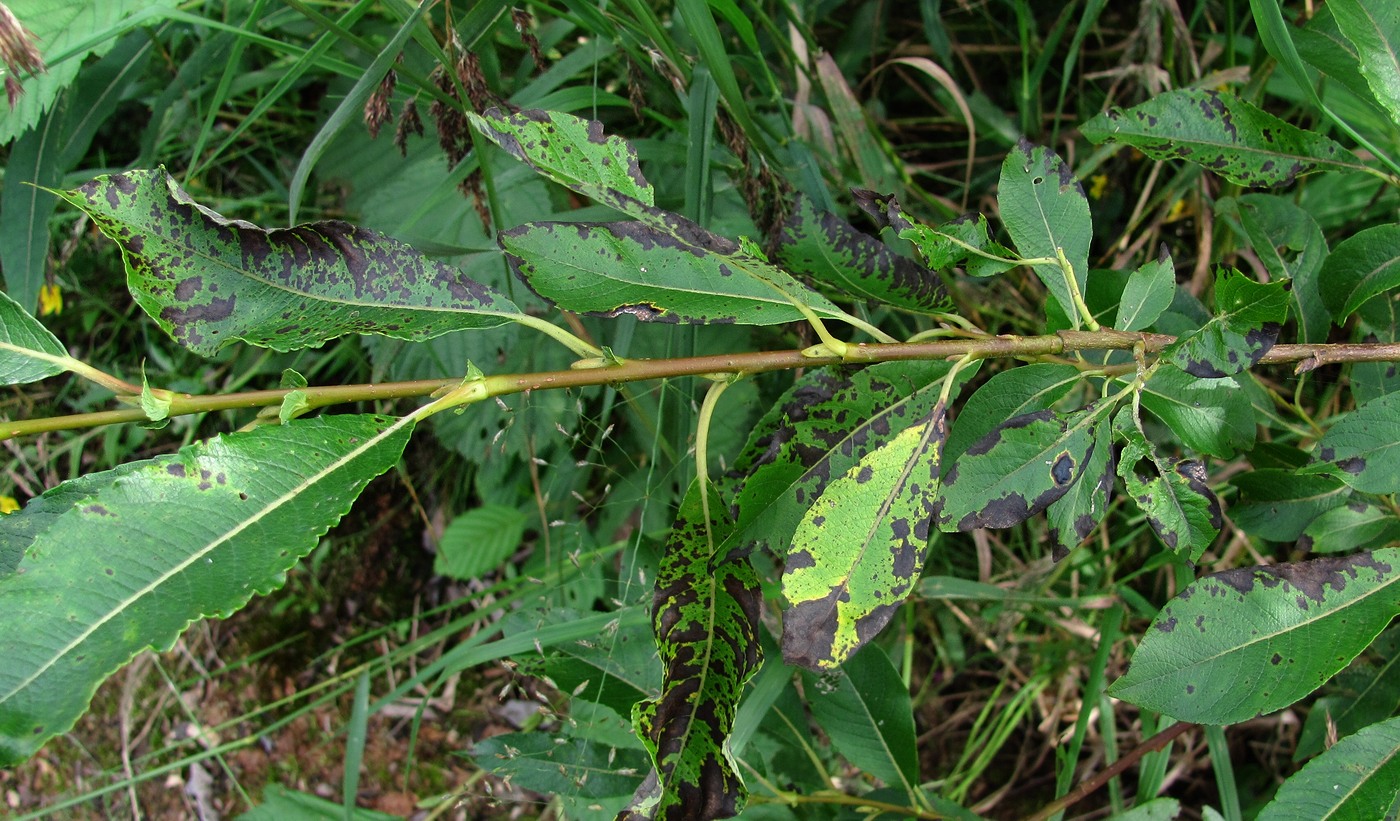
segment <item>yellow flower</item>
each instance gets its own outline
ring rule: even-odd
[[[15,512],[19,510],[20,506],[15,498],[8,496],[0,496],[0,514],[7,514]]]
[[[63,307],[63,301],[62,292],[56,284],[46,283],[41,288],[39,295],[39,315],[44,316],[61,314]]]
[[[1090,178],[1090,187],[1089,196],[1093,199],[1097,200],[1102,198],[1106,190],[1109,180],[1107,174],[1098,174]]]

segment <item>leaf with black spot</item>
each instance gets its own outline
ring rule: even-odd
[[[638,205],[635,212],[644,219],[631,222],[591,223],[547,222],[529,223],[501,232],[498,238],[512,269],[538,296],[565,310],[603,317],[630,315],[642,320],[691,324],[726,323],[769,325],[804,319],[794,302],[804,305],[823,318],[846,317],[833,303],[780,268],[742,248],[740,244],[713,233],[678,214]]]
[[[1079,479],[1096,446],[1094,429],[1101,414],[1092,406],[1064,414],[1049,408],[1007,419],[968,448],[945,473],[936,506],[938,524],[944,531],[1012,527],[1035,515],[1066,494]]]
[[[1033,363],[997,372],[971,395],[956,414],[945,449],[946,462],[951,464],[973,443],[985,436],[1005,420],[1052,407],[1066,397],[1082,380],[1079,369],[1071,365],[1044,363]]]
[[[1093,231],[1087,197],[1068,165],[1048,147],[1032,145],[1023,138],[1003,161],[998,189],[998,201],[1000,216],[1020,255],[1025,258],[1055,259],[1060,250],[1072,269],[1068,273],[1056,262],[1037,263],[1032,268],[1076,328],[1079,315],[1072,293],[1085,294],[1088,275],[1088,253]]]
[[[756,426],[730,473],[741,478],[741,486],[733,501],[737,528],[725,547],[750,543],[760,550],[785,550],[799,522],[832,481],[849,471],[857,462],[930,413],[938,398],[943,378],[952,369],[949,361],[884,362],[852,372],[820,369],[807,373],[792,386]],[[977,367],[965,367],[956,374],[960,383],[976,374]]]
[[[1328,473],[1339,478],[1351,487],[1364,493],[1384,495],[1400,492],[1400,392],[1383,395],[1364,404],[1332,425],[1317,444],[1314,462],[1302,470],[1307,473]]]
[[[883,242],[858,230],[835,214],[818,211],[809,197],[799,196],[796,206],[782,227],[777,259],[786,269],[842,291],[858,299],[873,300],[919,312],[938,312],[952,307],[938,274],[919,262],[894,252]]]
[[[1075,482],[1068,492],[1048,506],[1046,511],[1053,557],[1058,561],[1089,537],[1105,516],[1114,479],[1114,467],[1111,425],[1109,419],[1101,419],[1094,430],[1095,445],[1086,461],[1081,479]]]
[[[782,642],[784,661],[816,670],[834,669],[881,631],[910,592],[922,572],[930,540],[934,498],[939,481],[941,448],[947,434],[945,407],[940,403],[924,418],[866,456],[830,484],[803,517],[793,537],[783,574],[783,591],[789,607],[784,616]]]
[[[1195,562],[1216,538],[1222,525],[1222,516],[1219,500],[1208,485],[1204,466],[1199,462],[1184,460],[1173,462],[1161,456],[1132,420],[1130,409],[1124,409],[1114,421],[1115,431],[1126,440],[1119,457],[1117,472],[1124,482],[1127,493],[1144,513],[1150,525],[1165,545],[1189,561]]]
[[[727,748],[743,686],[762,661],[757,627],[763,594],[756,574],[745,556],[713,553],[729,526],[717,497],[710,503],[711,524],[705,521],[698,482],[684,500],[661,556],[653,600],[653,627],[663,668],[662,691],[658,699],[638,703],[633,714],[634,723],[653,760],[653,775],[638,788],[632,807],[621,818],[704,819],[730,818],[742,810],[748,795]]]
[[[1366,170],[1358,158],[1336,142],[1316,132],[1298,128],[1230,94],[1211,90],[1183,89],[1165,92],[1131,109],[1112,108],[1081,125],[1081,133],[1092,142],[1124,142],[1156,160],[1183,159],[1207,169],[1245,187],[1272,187],[1291,183],[1297,176],[1321,170]]]
[[[1220,378],[1242,372],[1257,363],[1275,344],[1288,311],[1289,297],[1286,282],[1258,283],[1236,271],[1221,270],[1217,275],[1215,289],[1216,312],[1201,328],[1182,336],[1163,351],[1162,356],[1192,375],[1204,378]]]
[[[102,176],[76,190],[58,194],[88,214],[101,231],[120,245],[131,291],[142,308],[180,344],[207,357],[237,340],[283,352],[311,347],[348,334],[374,334],[412,341],[427,340],[452,331],[498,327],[521,316],[519,309],[501,294],[393,238],[339,221],[318,222],[287,229],[263,229],[244,221],[225,218],[192,201],[163,168]]]
[[[532,110],[506,113],[492,107],[480,115],[469,113],[468,117],[479,132],[538,173],[579,194],[627,213],[634,213],[637,206],[654,206],[654,190],[642,174],[634,147],[621,137],[605,134],[602,122],[586,120],[566,113]]]
[[[1244,721],[1289,706],[1313,691],[1363,651],[1400,610],[1400,547],[1372,552],[1275,566],[1242,568],[1209,575],[1192,583],[1160,611],[1133,655],[1129,670],[1108,688],[1109,695],[1182,721],[1218,725]]]
[[[962,263],[967,274],[976,277],[993,276],[1015,267],[1015,262],[1004,262],[1000,260],[1015,260],[1015,253],[991,239],[988,220],[981,213],[970,213],[935,227],[918,222],[898,232],[900,237],[913,243],[929,267],[936,270],[944,270]]]
[[[1345,504],[1350,494],[1345,484],[1331,476],[1299,475],[1295,470],[1264,468],[1242,473],[1232,478],[1231,482],[1239,491],[1238,499],[1230,507],[1230,519],[1236,526],[1253,536],[1272,541],[1289,542],[1297,540],[1315,519],[1327,511]]]
[[[1322,231],[1312,213],[1283,196],[1267,194],[1248,194],[1233,198],[1224,198],[1217,203],[1217,210],[1223,214],[1236,213],[1255,253],[1273,281],[1290,281],[1290,296],[1293,313],[1300,321],[1300,341],[1312,343],[1325,342],[1331,325],[1331,319],[1320,292],[1321,285],[1330,284],[1330,277],[1322,274],[1325,262],[1330,256]]]

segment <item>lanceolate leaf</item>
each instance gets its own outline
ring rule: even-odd
[[[1080,184],[1064,161],[1049,149],[1022,140],[1003,162],[998,193],[998,204],[1001,218],[1022,257],[1055,259],[1059,248],[1072,267],[1075,284],[1079,293],[1084,294],[1088,271],[1088,253],[1092,230],[1088,201]],[[1061,266],[1053,262],[1034,265],[1034,270],[1077,328],[1079,313],[1072,298],[1071,284]]]
[[[1299,475],[1295,471],[1264,467],[1233,477],[1232,482],[1241,492],[1240,500],[1231,505],[1230,519],[1245,532],[1263,539],[1288,542],[1298,539],[1318,515],[1346,503],[1349,493],[1344,483],[1332,477]]]
[[[971,446],[946,472],[935,508],[939,526],[944,530],[966,531],[981,527],[1009,528],[1038,513],[1063,496],[1080,477],[1095,446],[1094,431],[1098,416],[1093,405],[1067,414],[1048,409],[1018,416],[1003,422]]]
[[[1306,528],[1304,535],[1309,541],[1311,550],[1316,553],[1337,553],[1377,547],[1394,542],[1400,542],[1400,519],[1385,506],[1354,500],[1343,506],[1334,508],[1321,515]]]
[[[336,416],[302,420],[219,437],[85,485],[90,492],[80,499],[65,495],[69,508],[57,516],[45,505],[46,526],[32,538],[18,572],[0,581],[0,619],[8,628],[6,663],[0,666],[0,765],[9,766],[28,758],[47,738],[66,731],[82,713],[98,684],[144,648],[167,649],[192,621],[207,616],[225,616],[242,607],[254,593],[269,593],[283,583],[286,571],[315,546],[320,536],[343,515],[365,484],[397,462],[413,425],[379,416]],[[26,528],[27,510],[0,520],[0,529]],[[160,500],[160,516],[151,515],[152,499]]]
[[[1290,293],[1293,306],[1302,326],[1302,342],[1324,342],[1332,323],[1319,292],[1321,268],[1328,256],[1327,243],[1313,215],[1281,195],[1247,194],[1238,198],[1221,200],[1217,207],[1223,212],[1235,211],[1254,251],[1274,281],[1290,281]]]
[[[713,557],[712,552],[725,535],[719,521],[707,526],[697,484],[687,495],[665,548],[658,571],[653,608],[653,626],[664,671],[661,698],[639,704],[634,716],[639,735],[651,751],[655,773],[639,787],[627,819],[658,818],[715,819],[732,817],[742,810],[747,794],[728,751],[728,739],[744,684],[756,670],[762,657],[757,632],[762,593],[757,576],[745,557]],[[716,517],[721,509],[717,503],[710,506],[711,515]]]
[[[908,800],[916,802],[919,782],[918,750],[909,693],[897,670],[878,645],[869,645],[847,664],[826,674],[805,676],[808,701],[814,718],[846,759],[865,772],[878,778],[888,786],[902,791]]]
[[[0,585],[4,578],[17,569],[26,550],[59,517],[96,492],[104,488],[126,474],[143,468],[149,461],[136,461],[122,464],[113,469],[82,475],[58,485],[29,501],[25,506],[22,514],[7,516],[0,520]]]
[[[810,198],[801,195],[793,212],[783,226],[778,255],[779,261],[793,273],[807,276],[841,290],[859,299],[871,299],[916,311],[941,311],[951,306],[937,273],[918,262],[895,253],[881,241],[859,231],[835,214],[818,212]]]
[[[1293,759],[1298,762],[1310,758],[1323,750],[1330,734],[1333,738],[1345,737],[1365,727],[1396,715],[1400,708],[1400,627],[1391,627],[1378,636],[1365,655],[1335,677],[1329,685],[1328,694],[1315,700],[1299,736]],[[1377,659],[1379,664],[1362,663],[1361,658]]]
[[[1364,728],[1344,738],[1283,783],[1273,799],[1257,816],[1258,821],[1288,821],[1304,814],[1310,818],[1386,818],[1394,809],[1400,777],[1400,716]]]
[[[1050,408],[1064,398],[1081,380],[1080,371],[1073,366],[1044,363],[1035,363],[1009,369],[996,374],[975,391],[956,414],[945,449],[946,460],[950,465],[973,443],[986,435],[1003,421],[1029,413]]]
[[[1115,430],[1127,440],[1119,456],[1118,473],[1124,481],[1127,492],[1146,516],[1149,524],[1167,547],[1193,562],[1201,556],[1219,532],[1223,521],[1219,501],[1208,485],[1204,466],[1199,462],[1184,460],[1173,463],[1161,456],[1130,419],[1130,411],[1124,410],[1115,421]]]
[[[1170,256],[1164,244],[1157,259],[1144,264],[1130,275],[1121,297],[1118,311],[1113,327],[1126,331],[1138,331],[1149,327],[1171,304],[1176,288],[1175,270]]]
[[[477,130],[515,157],[546,177],[582,195],[625,212],[634,212],[637,203],[647,206],[654,205],[654,191],[641,172],[635,150],[623,138],[604,134],[602,122],[585,120],[565,113],[529,110],[507,115],[492,107],[481,115],[467,114]]]
[[[211,355],[236,340],[283,351],[311,347],[349,333],[373,333],[416,342],[456,330],[497,327],[519,315],[519,310],[503,296],[392,238],[336,220],[267,231],[244,221],[226,219],[197,204],[161,168],[100,177],[77,190],[59,194],[89,214],[101,230],[121,246],[131,289],[141,307],[180,343],[200,354]]]
[[[804,517],[792,539],[783,575],[783,592],[790,606],[783,619],[783,655],[786,662],[814,669],[831,669],[840,665],[886,625],[921,575],[931,534],[933,504],[939,480],[941,448],[947,434],[945,407],[939,402],[925,419],[906,429],[830,483]]]
[[[1235,569],[1198,579],[1162,609],[1134,654],[1129,671],[1109,688],[1110,695],[1183,721],[1210,724],[1232,724],[1288,706],[1317,688],[1361,653],[1400,610],[1400,547],[1340,558],[1325,558],[1288,565]]]
[[[1322,301],[1331,313],[1334,321],[1340,325],[1366,302],[1400,285],[1400,225],[1391,223],[1363,230],[1339,243],[1323,264],[1319,281]]]
[[[591,739],[556,736],[540,730],[530,732],[508,733],[475,742],[472,746],[472,757],[483,770],[512,779],[517,786],[544,794],[597,800],[630,795],[636,788],[642,777],[640,773],[647,765],[646,754],[637,749],[618,749]]]
[[[1285,283],[1258,283],[1235,271],[1217,273],[1215,292],[1216,314],[1198,330],[1182,337],[1162,354],[1191,375],[1204,378],[1218,378],[1235,374],[1252,367],[1274,346],[1287,313],[1289,297]]]
[[[1352,487],[1365,493],[1386,494],[1400,492],[1400,394],[1392,393],[1369,401],[1328,429],[1319,443],[1316,455],[1320,463],[1309,466],[1308,471],[1334,473]]]
[[[68,353],[56,337],[5,293],[0,291],[0,384],[11,385],[32,382],[63,372],[67,369],[62,360],[68,360]]]
[[[1375,100],[1379,102],[1396,122],[1400,122],[1400,6],[1392,3],[1374,3],[1357,0],[1331,0],[1328,5],[1342,34],[1355,46],[1361,72],[1368,84]]]
[[[931,412],[940,392],[941,380],[950,370],[950,362],[884,362],[842,376],[827,370],[813,372],[797,382],[755,428],[732,472],[744,479],[733,503],[738,526],[726,547],[742,541],[760,550],[785,550],[800,520],[833,480],[847,473],[858,461]],[[957,372],[959,381],[970,378],[977,370],[970,366]]]
[[[738,244],[712,233],[678,215],[655,210],[647,221],[595,224],[573,223],[530,223],[500,233],[500,241],[514,270],[536,294],[566,310],[608,317],[630,314],[642,320],[702,324],[706,323],[773,324],[803,319],[792,300],[797,300],[825,318],[844,315],[832,303],[775,266],[744,252]]]
[[[1287,184],[1298,176],[1324,168],[1359,170],[1365,168],[1353,154],[1325,136],[1293,126],[1228,93],[1204,90],[1182,89],[1167,92],[1129,110],[1113,108],[1082,125],[1081,132],[1093,142],[1116,141],[1129,144],[1156,160],[1185,159],[1246,187],[1269,187]]]

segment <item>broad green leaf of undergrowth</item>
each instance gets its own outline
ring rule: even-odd
[[[1400,224],[1386,224],[1361,231],[1340,242],[1322,265],[1319,282],[1322,299],[1335,322],[1340,325],[1369,300],[1400,286]]]
[[[883,629],[920,577],[929,546],[934,501],[939,482],[942,445],[947,436],[946,408],[940,401],[927,416],[857,462],[829,484],[801,520],[788,550],[782,578],[783,593],[789,604],[783,620],[783,655],[786,662],[816,670],[829,670],[839,666]]]
[[[1210,379],[1233,375],[1252,367],[1274,346],[1288,311],[1289,299],[1286,282],[1259,283],[1236,271],[1222,270],[1217,273],[1215,288],[1215,314],[1196,331],[1185,334],[1163,351],[1162,356],[1193,376]]]
[[[603,124],[564,113],[530,110],[507,114],[493,107],[480,115],[469,112],[468,116],[477,130],[514,157],[549,179],[586,197],[627,213],[635,213],[635,203],[654,206],[654,191],[641,172],[635,150],[625,139],[603,133]]]
[[[1132,420],[1130,409],[1125,409],[1114,420],[1115,431],[1126,440],[1119,457],[1117,469],[1127,492],[1147,518],[1148,523],[1167,547],[1191,562],[1197,561],[1219,533],[1222,523],[1222,515],[1218,499],[1208,485],[1205,469],[1201,462],[1186,460],[1172,461],[1162,456]]]
[[[539,730],[499,735],[472,744],[472,757],[480,768],[501,777],[509,777],[520,787],[546,795],[588,799],[585,804],[609,798],[620,799],[610,803],[620,805],[636,790],[649,763],[643,750],[611,747],[591,739],[560,736]],[[611,818],[621,806],[615,806],[607,817]]]
[[[1400,547],[1278,566],[1241,568],[1207,576],[1191,584],[1160,611],[1132,657],[1130,669],[1107,690],[1112,696],[1183,721],[1219,725],[1239,722],[1286,707],[1312,692],[1364,650],[1400,610]]]
[[[1391,393],[1369,401],[1331,426],[1318,443],[1315,463],[1305,468],[1305,472],[1334,474],[1355,489],[1364,493],[1385,494],[1400,492],[1400,394]]]
[[[1176,288],[1175,270],[1171,258],[1164,245],[1157,259],[1145,263],[1130,275],[1122,293],[1113,327],[1125,331],[1140,331],[1150,326],[1171,304]]]
[[[1237,184],[1248,187],[1272,187],[1288,184],[1301,175],[1328,169],[1364,170],[1365,166],[1350,152],[1326,136],[1294,126],[1228,93],[1210,90],[1180,89],[1164,93],[1130,109],[1112,108],[1085,123],[1080,130],[1092,142],[1116,141],[1130,145],[1157,160],[1184,159],[1201,166]]]
[[[241,608],[256,593],[267,593],[283,584],[285,574],[342,515],[368,482],[397,462],[411,431],[411,422],[376,416],[334,416],[303,420],[223,436],[103,477],[106,481],[80,480],[89,494],[61,496],[68,509],[60,513],[50,503],[0,519],[0,530],[19,529],[29,544],[17,572],[0,580],[0,617],[9,635],[6,665],[0,665],[0,766],[12,766],[33,754],[47,739],[72,727],[100,683],[144,648],[167,649],[192,621],[209,616],[223,617]],[[42,514],[42,530],[27,530],[27,516]]]
[[[898,672],[878,644],[865,647],[846,664],[830,672],[804,674],[804,689],[813,717],[830,738],[833,746],[847,761],[891,787],[902,791],[911,805],[918,806],[919,762],[910,695]]]
[[[1400,520],[1393,511],[1382,505],[1353,500],[1347,504],[1328,511],[1317,518],[1305,529],[1304,534],[1310,541],[1312,551],[1319,554],[1344,552],[1360,549],[1372,549],[1393,542],[1400,542]]]
[[[1287,821],[1298,818],[1370,819],[1391,817],[1397,800],[1397,786],[1400,782],[1400,716],[1364,728],[1345,738],[1310,762],[1281,785],[1273,799],[1257,816],[1258,821]]]
[[[121,246],[131,291],[142,308],[179,343],[202,355],[211,355],[236,340],[281,351],[307,348],[350,333],[370,333],[419,342],[455,330],[498,327],[521,315],[517,307],[495,291],[389,237],[337,220],[269,231],[240,220],[229,220],[193,202],[163,169],[134,171],[100,177],[80,188],[59,195],[87,213],[98,227]]]
[[[733,501],[738,526],[725,547],[752,543],[757,551],[785,551],[799,522],[832,481],[847,473],[857,462],[932,411],[941,387],[940,379],[951,370],[948,362],[912,361],[881,363],[849,373],[841,369],[814,369],[796,381],[755,426],[731,472],[743,478]],[[959,380],[970,378],[977,370],[969,366],[958,371]]]
[[[487,504],[471,509],[454,519],[443,532],[434,563],[434,573],[465,581],[471,581],[499,567],[520,545],[526,523],[526,516],[514,507]]]
[[[1099,415],[1093,405],[1067,414],[1048,409],[1009,418],[972,445],[945,472],[935,508],[938,526],[945,531],[1012,527],[1038,513],[1063,496],[1079,478],[1096,445],[1094,431]]]
[[[0,292],[0,384],[7,385],[23,384],[40,380],[67,370],[68,353],[60,341],[41,323],[23,309],[4,292]]]
[[[1328,5],[1343,36],[1355,46],[1361,72],[1367,82],[1375,100],[1385,108],[1396,122],[1400,124],[1400,4],[1381,2],[1362,2],[1358,0],[1329,0]]]
[[[945,311],[951,304],[936,273],[920,263],[895,253],[883,242],[858,230],[835,214],[819,212],[810,198],[800,195],[795,208],[783,226],[777,257],[787,270],[799,275],[805,275],[860,299],[872,300],[916,311]]]
[[[1233,478],[1232,483],[1241,493],[1230,509],[1231,521],[1247,533],[1271,541],[1289,542],[1297,540],[1318,516],[1347,502],[1350,495],[1345,484],[1333,477],[1302,475],[1290,470],[1273,468],[1262,468],[1243,473]]]
[[[646,221],[603,223],[529,223],[500,233],[500,240],[512,268],[535,293],[565,310],[606,317],[631,315],[641,320],[692,324],[721,323],[768,325],[804,319],[792,302],[804,304],[824,318],[845,316],[834,304],[777,267],[746,252],[739,244],[710,232],[679,215],[652,208]]]
[[[639,703],[632,715],[639,735],[652,755],[653,773],[638,789],[626,819],[682,817],[711,819],[731,817],[742,810],[748,795],[727,747],[743,686],[762,660],[757,627],[763,595],[756,574],[745,557],[714,556],[714,547],[722,542],[728,523],[721,520],[722,505],[710,504],[712,523],[706,522],[698,482],[687,495],[665,545],[657,573],[653,607],[653,627],[663,668],[663,680],[660,698]]]
[[[1364,655],[1330,682],[1326,694],[1315,700],[1300,731],[1293,761],[1304,761],[1323,751],[1327,747],[1329,734],[1332,738],[1345,737],[1367,726],[1390,718],[1400,712],[1400,627],[1391,626],[1379,636]],[[1367,657],[1378,662],[1374,664],[1362,662]]]
[[[997,198],[1001,218],[1021,257],[1055,259],[1059,248],[1072,267],[1073,284],[1059,264],[1046,262],[1032,266],[1067,316],[1073,318],[1073,327],[1078,327],[1079,312],[1072,297],[1073,289],[1084,294],[1088,271],[1088,253],[1092,232],[1088,201],[1080,184],[1067,164],[1051,150],[1022,140],[1008,155],[1002,166]]]

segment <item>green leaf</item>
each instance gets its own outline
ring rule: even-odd
[[[527,519],[523,513],[512,507],[488,504],[473,509],[453,519],[443,533],[434,562],[434,573],[465,581],[474,580],[497,568],[520,546]]]
[[[630,716],[634,705],[659,691],[660,679],[655,643],[649,639],[648,631],[621,631],[613,641],[583,640],[559,645],[556,653],[544,661],[544,672],[562,692],[573,693],[578,698],[603,705],[625,716]]]
[[[1385,494],[1400,492],[1400,394],[1387,394],[1364,404],[1329,428],[1317,445],[1316,462],[1303,469],[1310,473],[1324,472],[1336,475],[1353,488],[1364,493]]]
[[[1257,283],[1238,271],[1217,272],[1215,291],[1216,313],[1199,329],[1183,336],[1163,351],[1163,356],[1191,375],[1206,378],[1220,378],[1244,371],[1253,366],[1273,347],[1287,314],[1289,297],[1286,283]]]
[[[916,806],[919,781],[918,749],[909,692],[891,661],[879,646],[870,644],[839,669],[819,675],[809,673],[804,676],[808,704],[816,721],[845,759],[863,771],[900,790]]]
[[[944,452],[947,463],[951,464],[974,442],[985,436],[1004,420],[1051,407],[1066,397],[1080,382],[1080,371],[1073,366],[1044,363],[1036,363],[1009,369],[996,374],[974,392],[955,417]]]
[[[930,268],[941,271],[963,262],[967,274],[976,277],[987,277],[1001,273],[1015,266],[1013,253],[990,238],[988,218],[979,213],[971,213],[943,224],[935,228],[919,223],[900,229],[898,235],[914,244]]]
[[[242,221],[226,219],[197,204],[161,168],[100,177],[78,189],[59,195],[89,214],[101,230],[121,246],[131,290],[142,308],[179,343],[202,355],[211,355],[235,340],[283,351],[311,347],[349,333],[373,333],[417,342],[455,330],[497,327],[521,315],[511,302],[489,288],[387,236],[336,220],[267,231]]]
[[[1311,550],[1318,554],[1348,552],[1359,549],[1369,549],[1400,540],[1400,521],[1392,511],[1382,506],[1361,501],[1353,500],[1347,504],[1330,510],[1322,514],[1307,527],[1304,534],[1309,541]]]
[[[506,114],[492,107],[480,115],[469,112],[467,116],[480,133],[540,174],[577,193],[626,213],[638,213],[635,204],[654,206],[654,190],[641,172],[635,150],[625,139],[603,133],[603,124],[563,113],[534,110]]]
[[[945,473],[934,512],[942,530],[966,531],[981,527],[1009,528],[1040,512],[1066,493],[1081,475],[1095,447],[1094,428],[1099,414],[1093,405],[1064,414],[1048,409],[1007,419],[969,447]]]
[[[1081,125],[1081,133],[1092,142],[1118,141],[1133,146],[1155,160],[1185,159],[1245,187],[1272,187],[1291,183],[1297,176],[1325,169],[1364,170],[1365,166],[1349,151],[1323,135],[1293,126],[1228,93],[1208,90],[1180,89],[1164,93],[1131,109],[1112,108]]]
[[[1025,258],[1056,258],[1057,249],[1061,249],[1072,268],[1074,283],[1070,282],[1061,266],[1054,263],[1036,264],[1033,268],[1062,309],[1077,328],[1079,314],[1072,297],[1073,289],[1083,295],[1088,273],[1088,253],[1092,232],[1088,201],[1078,180],[1074,178],[1068,165],[1050,149],[1021,140],[1002,165],[998,194],[1000,216],[1018,251]]]
[[[1113,449],[1111,445],[1111,422],[1106,419],[1100,421],[1093,434],[1094,441],[1103,445],[1094,447],[1085,463],[1082,479],[1075,482],[1067,493],[1049,505],[1046,511],[1053,557],[1058,561],[1089,537],[1107,513],[1108,500],[1114,480]]]
[[[782,227],[778,256],[779,262],[788,270],[840,289],[850,295],[916,311],[935,312],[949,308],[951,303],[936,273],[918,262],[895,253],[881,241],[859,231],[835,214],[818,211],[810,198],[800,195],[794,210]]]
[[[1231,506],[1230,519],[1246,533],[1268,540],[1288,542],[1297,540],[1319,515],[1346,503],[1348,496],[1346,485],[1332,477],[1299,475],[1294,470],[1264,468],[1237,475],[1230,482],[1241,491],[1240,499]]]
[[[746,543],[761,551],[786,550],[797,525],[832,480],[846,474],[857,462],[932,411],[951,362],[910,361],[881,363],[852,372],[821,369],[807,373],[785,392],[753,429],[731,472],[744,478],[732,503],[737,511],[737,528],[725,547]],[[977,370],[967,366],[956,374],[960,382],[971,377]]]
[[[698,482],[687,495],[663,552],[656,581],[653,608],[653,627],[664,671],[660,698],[638,704],[633,715],[638,734],[648,746],[654,767],[653,776],[638,787],[629,817],[681,817],[708,819],[731,817],[742,810],[747,794],[729,753],[728,742],[743,686],[762,660],[757,627],[763,597],[758,578],[746,558],[714,555],[713,548],[722,541],[727,523],[705,521]],[[717,502],[709,507],[713,517],[722,509]]]
[[[1234,378],[1205,379],[1191,376],[1172,363],[1162,363],[1140,393],[1142,406],[1164,422],[1186,446],[1198,452],[1224,459],[1232,458],[1237,450],[1246,450],[1254,444],[1256,433],[1255,415],[1249,398]]]
[[[1345,737],[1367,726],[1394,716],[1400,708],[1400,628],[1392,627],[1382,633],[1363,656],[1333,679],[1328,688],[1331,693],[1314,701],[1299,737],[1293,761],[1307,760],[1326,748],[1329,736],[1333,738]],[[1368,656],[1377,659],[1380,663],[1372,666],[1361,661]]]
[[[1113,328],[1126,331],[1140,331],[1150,326],[1171,304],[1176,288],[1175,268],[1164,243],[1157,259],[1144,264],[1130,275],[1122,295]]]
[[[681,216],[656,210],[654,218],[644,222],[587,223],[530,223],[500,233],[500,240],[514,271],[538,295],[565,310],[607,317],[629,314],[641,320],[695,324],[732,322],[741,324],[768,325],[804,319],[792,300],[809,306],[821,316],[838,317],[844,314],[829,301],[769,263],[744,253],[738,244],[710,232]]]
[[[931,536],[930,525],[940,472],[941,447],[947,435],[945,406],[940,401],[930,414],[869,454],[828,485],[803,518],[789,547],[782,577],[784,595],[790,605],[783,618],[782,652],[786,662],[817,670],[828,670],[840,665],[885,627],[921,575]]]
[[[68,370],[69,357],[63,345],[52,333],[5,293],[0,291],[0,384],[11,385],[33,382]]]
[[[1400,575],[1393,566],[1400,560],[1400,547],[1368,553],[1275,566],[1235,569],[1207,576],[1191,584],[1159,613],[1134,654],[1128,671],[1107,689],[1112,696],[1183,721],[1208,724],[1232,724],[1286,707],[1313,691],[1361,652],[1400,610]]]
[[[49,738],[72,727],[100,682],[147,647],[166,649],[193,620],[226,615],[242,607],[254,593],[267,593],[283,584],[286,573],[344,513],[367,482],[397,462],[413,424],[378,416],[334,416],[305,420],[217,437],[95,482],[82,480],[89,495],[57,494],[47,503],[0,519],[0,530],[18,529],[30,543],[17,573],[0,580],[0,619],[12,632],[7,662],[0,671],[0,767],[23,761]],[[43,530],[26,532],[29,515],[43,515]],[[159,513],[152,513],[151,499],[160,499]],[[59,500],[70,506],[55,516]]]
[[[1124,481],[1126,490],[1146,516],[1149,524],[1166,546],[1192,562],[1198,560],[1218,534],[1223,522],[1219,501],[1208,484],[1204,466],[1199,462],[1184,460],[1170,463],[1162,457],[1130,418],[1130,409],[1125,409],[1115,420],[1115,430],[1126,440],[1117,465],[1118,474]]]
[[[127,474],[151,464],[147,461],[136,461],[122,464],[113,469],[85,474],[62,483],[30,500],[21,513],[0,518],[0,586],[6,577],[17,569],[25,552],[38,536],[48,529],[57,518],[70,510],[80,502]]]
[[[1329,0],[1327,6],[1334,16],[1341,34],[1355,46],[1361,74],[1365,77],[1374,99],[1386,109],[1395,122],[1400,122],[1400,7],[1393,3],[1364,3],[1359,0]]]
[[[1295,313],[1301,320],[1303,342],[1325,342],[1331,323],[1319,291],[1321,269],[1328,255],[1327,244],[1316,221],[1308,211],[1281,196],[1262,194],[1247,194],[1236,198],[1221,199],[1217,207],[1223,213],[1236,213],[1253,250],[1268,272],[1271,282],[1291,280],[1290,292]]]
[[[1298,818],[1375,819],[1388,817],[1395,805],[1400,777],[1400,716],[1365,728],[1343,739],[1284,782],[1272,800],[1257,816],[1258,821],[1287,821]]]
[[[1338,244],[1322,265],[1319,280],[1322,300],[1337,324],[1341,324],[1364,304],[1400,285],[1400,224],[1387,224],[1360,231]]]
[[[264,789],[261,803],[249,811],[238,816],[238,821],[344,821],[347,817],[347,808],[341,804],[337,804],[307,793],[292,790],[275,783],[270,783]],[[393,821],[397,816],[354,806],[351,817],[352,821]]]
[[[589,739],[559,736],[543,731],[501,734],[472,744],[471,757],[481,769],[500,777],[508,777],[519,787],[546,795],[569,796],[597,799],[629,795],[636,790],[648,765],[646,754],[642,750],[610,747]]]

